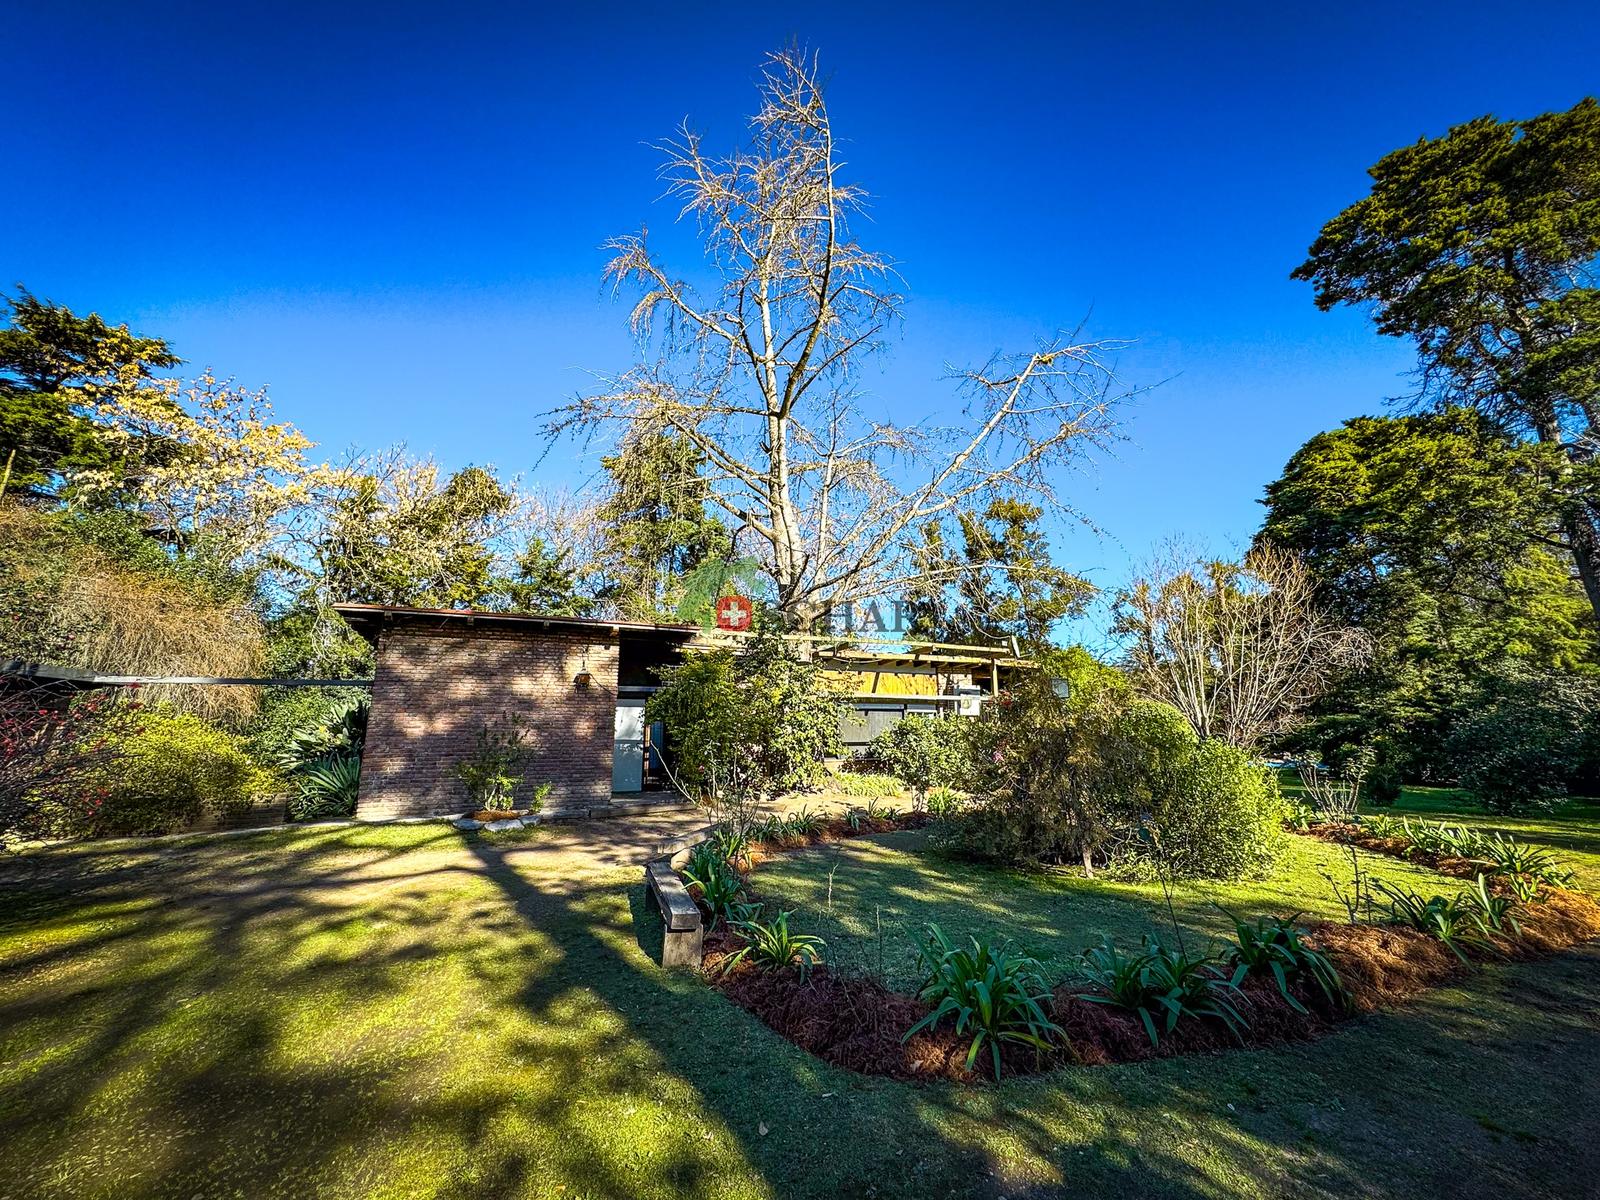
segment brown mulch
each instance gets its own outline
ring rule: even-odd
[[[1433,870],[1444,875],[1471,880],[1484,869],[1482,864],[1471,860],[1452,856],[1443,856],[1417,849],[1404,838],[1379,837],[1364,831],[1361,827],[1337,822],[1326,822],[1312,825],[1307,829],[1293,831],[1324,841],[1341,845],[1352,845],[1373,853],[1404,860]]]
[[[817,832],[807,835],[786,835],[776,840],[753,843],[746,851],[746,866],[751,868],[784,852],[855,838],[903,830],[925,829],[935,819],[926,812],[906,811],[868,819],[864,814],[858,816],[858,827],[852,828],[845,817],[824,818]]]
[[[1220,1021],[1183,1019],[1154,1046],[1137,1014],[1075,996],[1082,985],[1068,981],[1054,989],[1048,1010],[1066,1037],[1059,1048],[1043,1055],[1027,1047],[1003,1047],[1004,1075],[1032,1074],[1070,1064],[1095,1066],[1316,1039],[1350,1017],[1405,1003],[1466,974],[1469,967],[1438,940],[1413,929],[1391,925],[1312,922],[1306,940],[1329,957],[1351,996],[1349,1010],[1331,1005],[1314,985],[1295,984],[1295,995],[1308,1012],[1292,1008],[1269,977],[1246,977],[1236,1004],[1248,1024],[1237,1039]],[[911,1080],[947,1079],[971,1083],[993,1078],[987,1046],[970,1070],[966,1064],[969,1040],[958,1037],[948,1023],[906,1039],[906,1032],[931,1010],[922,1000],[892,991],[874,978],[836,974],[819,965],[802,981],[797,971],[770,972],[746,960],[730,971],[723,968],[742,941],[725,927],[706,934],[702,970],[711,985],[790,1041],[829,1063],[862,1073]],[[1600,903],[1580,892],[1554,887],[1537,903],[1516,907],[1523,935],[1490,948],[1466,948],[1471,958],[1540,957],[1600,937]],[[850,828],[842,818],[826,821],[816,836],[758,845],[755,862],[787,849],[928,824],[927,814],[907,813]],[[1401,840],[1374,838],[1347,827],[1321,826],[1310,831],[1313,836],[1415,861],[1452,875],[1472,878],[1479,868],[1463,860],[1404,855]]]
[[[899,1079],[968,1078],[963,1066],[965,1049],[950,1029],[921,1033],[906,1042],[903,1035],[929,1011],[926,1005],[912,997],[896,993],[870,978],[838,975],[819,965],[802,982],[797,971],[771,972],[745,960],[729,972],[724,970],[726,960],[740,945],[739,938],[723,929],[706,935],[704,971],[715,987],[784,1037],[825,1061],[866,1074],[885,1075]]]
[[[1354,1010],[1364,1013],[1406,1002],[1466,972],[1466,966],[1440,941],[1416,930],[1397,926],[1366,924],[1338,924],[1329,922],[1313,925],[1307,940],[1330,958],[1350,994]]]

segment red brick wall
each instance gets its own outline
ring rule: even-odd
[[[523,785],[525,793],[544,780],[554,783],[546,808],[603,803],[610,798],[618,658],[618,644],[564,631],[536,632],[476,629],[470,634],[401,626],[384,631],[378,646],[369,728],[363,756],[357,816],[364,820],[463,813],[470,806],[464,789],[450,767],[471,752],[480,727],[509,713],[519,713],[538,747]],[[575,675],[587,668],[594,680],[586,689],[574,684]]]

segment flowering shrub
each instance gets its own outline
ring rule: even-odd
[[[138,702],[103,691],[75,699],[45,687],[0,692],[0,847],[19,840],[76,833],[93,826],[108,797],[107,774],[121,756],[121,739],[135,719]]]

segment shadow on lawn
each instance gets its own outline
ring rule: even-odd
[[[1006,1138],[1025,1142],[1033,1159],[1056,1164],[1048,1180],[1013,1181],[951,1087],[915,1087],[843,1072],[803,1053],[686,972],[662,972],[659,962],[660,922],[639,883],[627,889],[627,907],[600,914],[618,890],[614,884],[567,888],[532,881],[504,850],[479,838],[470,843],[483,868],[532,928],[555,923],[567,933],[559,968],[528,983],[521,996],[529,1011],[542,1017],[567,988],[591,990],[656,1054],[660,1070],[690,1085],[701,1105],[739,1142],[743,1158],[775,1196],[1016,1196],[1054,1194],[1080,1174],[1095,1176],[1098,1195],[1200,1197],[1214,1194],[1203,1175],[1179,1154],[1149,1149],[1128,1159],[1107,1145],[1086,1146],[1075,1159],[1043,1125],[1031,1130],[1020,1113],[1002,1112]],[[675,1163],[671,1179],[679,1195],[719,1194],[731,1182],[693,1159]],[[597,1194],[628,1196],[622,1189]],[[640,960],[653,947],[655,960]]]
[[[1476,1124],[1391,1162],[1388,1122],[1419,1122],[1382,1104],[1436,1104],[1428,1122],[1461,1123],[1447,1102],[1476,1074],[1503,1081],[1526,1056],[1548,1073],[1533,1099],[1553,1105],[1556,1080],[1600,1077],[1594,1016],[1572,1000],[1596,974],[1593,961],[1547,978],[1558,1014],[1511,1042],[1495,1032],[1493,987],[1300,1048],[1050,1075],[997,1087],[910,1086],[848,1074],[808,1057],[688,974],[664,972],[641,953],[652,919],[635,876],[556,876],[534,847],[443,833],[390,845],[360,833],[315,835],[257,852],[204,848],[87,873],[83,892],[66,876],[51,880],[28,922],[80,921],[73,933],[0,963],[0,1043],[23,1053],[0,1066],[0,1163],[8,1196],[363,1196],[376,1193],[454,1197],[701,1195],[1210,1197],[1236,1190],[1288,1195],[1394,1194],[1411,1175],[1462,1194],[1522,1195],[1582,1176],[1560,1149],[1514,1147],[1506,1168],[1458,1157],[1460,1138],[1490,1139]],[[1592,1111],[1594,1085],[1568,1083],[1570,1100]],[[624,1124],[636,1106],[651,1118],[646,1126]]]

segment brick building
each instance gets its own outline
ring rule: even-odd
[[[614,794],[641,791],[648,754],[641,712],[658,664],[676,659],[698,628],[538,616],[345,604],[336,609],[377,650],[371,711],[361,774],[357,817],[368,820],[461,813],[467,806],[466,795],[451,768],[471,751],[480,729],[490,722],[517,713],[534,736],[537,754],[524,786],[529,790],[546,780],[553,785],[548,808],[578,810],[608,804]]]
[[[523,788],[553,784],[546,811],[584,813],[665,784],[660,768],[661,730],[644,726],[645,699],[660,685],[659,666],[680,660],[686,649],[736,643],[741,635],[704,632],[697,627],[498,613],[344,604],[336,610],[375,647],[377,660],[356,815],[367,820],[460,814],[469,804],[452,767],[469,754],[482,727],[515,713],[534,735],[537,752]],[[906,714],[970,715],[1001,685],[1002,673],[1023,665],[1013,648],[901,643],[872,649],[855,640],[813,639],[813,650],[853,705],[841,722],[842,741],[853,750]]]

